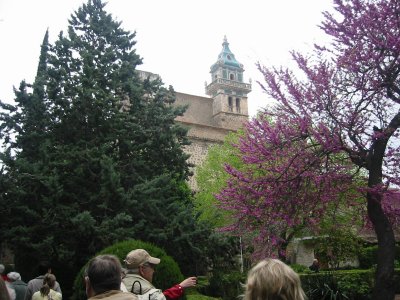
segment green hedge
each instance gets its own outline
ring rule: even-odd
[[[209,279],[208,285],[198,287],[199,292],[206,295],[219,298],[226,299],[236,299],[239,295],[243,294],[243,284],[245,283],[247,274],[241,273],[237,271],[231,272],[230,273],[216,272],[215,271]]]
[[[376,246],[371,246],[362,248],[359,253],[358,255],[360,266],[360,268],[364,269],[368,269],[377,264],[377,246],[375,245]],[[397,266],[398,267],[400,260],[400,245],[396,245],[395,254],[395,258]]]
[[[216,298],[203,295],[199,294],[195,294],[193,295],[187,295],[187,300],[217,300],[222,298]]]
[[[310,274],[300,274],[303,288],[310,300],[323,299],[339,299],[360,300],[369,299],[374,285],[374,269],[368,270],[346,270],[314,273]],[[400,293],[400,269],[395,269],[395,275],[396,293]]]
[[[332,299],[365,300],[370,299],[370,297],[374,283],[374,269],[364,270],[355,269],[355,270],[324,271],[317,273],[303,273],[299,274],[303,288],[309,300]],[[243,285],[245,283],[247,274],[243,274],[237,271],[229,273],[217,273],[210,277],[208,283],[205,278],[199,278],[199,285],[196,289],[201,293],[213,297],[217,297],[228,300],[235,299],[244,292]],[[396,293],[400,294],[400,269],[396,269],[395,273]]]
[[[149,252],[150,255],[161,259],[161,263],[157,267],[154,277],[153,284],[158,288],[163,290],[181,282],[184,278],[177,263],[176,263],[172,257],[168,256],[164,250],[152,244],[136,240],[129,240],[127,241],[120,242],[108,247],[96,254],[96,256],[102,254],[112,254],[117,256],[123,265],[124,265],[123,261],[128,253],[132,250],[137,249],[144,249]],[[87,298],[85,293],[84,280],[84,271],[86,266],[85,264],[77,276],[74,283],[72,300],[86,300]]]

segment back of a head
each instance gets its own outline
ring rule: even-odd
[[[305,295],[301,287],[300,277],[288,266],[279,260],[275,259],[266,259],[261,261],[249,271],[247,279],[246,288],[244,298],[244,300],[302,300],[306,299]]]
[[[47,272],[51,269],[51,265],[50,262],[46,261],[41,261],[37,267],[36,271],[37,275],[43,275],[47,273],[49,273]]]
[[[55,285],[56,279],[55,275],[49,273],[45,275],[43,279],[43,284],[41,288],[40,287],[40,292],[43,297],[49,294],[51,288],[52,289],[53,289]]]
[[[9,272],[7,275],[7,279],[8,277],[9,281],[13,282],[17,280],[21,280],[21,277],[19,273],[17,272]]]
[[[114,290],[119,290],[121,283],[121,265],[118,258],[113,255],[101,255],[92,259],[89,263],[87,270],[87,275],[91,286],[93,290],[96,294],[100,294],[107,291]]]

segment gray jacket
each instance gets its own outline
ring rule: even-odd
[[[41,275],[33,279],[28,282],[27,289],[25,295],[24,300],[31,300],[34,293],[38,291],[39,291],[43,284],[43,280],[45,275]],[[52,289],[60,293],[62,293],[61,290],[59,283],[56,281],[54,286]]]
[[[25,295],[26,293],[27,287],[27,283],[21,280],[16,280],[12,282],[11,281],[10,286],[15,289],[16,295],[16,300],[24,300]]]

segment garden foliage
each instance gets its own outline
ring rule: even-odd
[[[295,227],[306,221],[308,226],[315,224],[336,204],[343,203],[353,211],[359,209],[374,230],[378,241],[377,266],[373,299],[393,300],[394,296],[394,276],[395,242],[393,226],[397,226],[399,219],[399,193],[396,189],[400,183],[399,129],[400,125],[400,24],[398,20],[399,2],[395,0],[334,0],[335,13],[325,13],[321,28],[331,39],[331,45],[317,45],[313,54],[291,53],[297,66],[296,70],[258,65],[265,81],[261,86],[276,104],[264,110],[263,117],[251,120],[245,128],[245,133],[237,145],[244,162],[253,166],[242,171],[230,166],[226,167],[230,177],[227,187],[218,195],[223,207],[231,213],[236,221],[229,229],[238,232],[256,232],[253,244],[261,257],[269,255],[272,247],[282,242],[281,232],[287,227]],[[366,177],[362,187],[352,179]],[[363,206],[359,203],[360,195],[364,196]]]
[[[191,192],[186,183],[189,173],[188,156],[181,147],[188,144],[187,131],[175,122],[176,117],[183,114],[185,108],[174,106],[175,96],[173,89],[164,87],[160,79],[140,79],[136,68],[142,61],[135,49],[135,34],[127,31],[107,13],[101,0],[90,0],[71,15],[67,32],[60,32],[55,43],[50,43],[47,31],[43,42],[36,79],[32,85],[22,81],[15,93],[15,105],[0,102],[0,138],[2,142],[0,158],[0,215],[9,217],[0,219],[0,241],[7,244],[15,255],[16,266],[24,278],[33,278],[32,271],[40,260],[50,260],[67,299],[76,272],[96,251],[121,240],[135,238],[157,243],[175,256],[187,271],[192,271],[198,265],[204,264],[203,247],[209,233],[207,226],[197,226],[190,197]]]

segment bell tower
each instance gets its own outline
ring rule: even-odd
[[[213,101],[213,120],[215,126],[231,129],[237,129],[241,127],[242,123],[248,120],[248,110],[247,95],[251,90],[251,83],[243,83],[243,75],[244,69],[242,64],[237,61],[234,55],[229,48],[229,44],[225,35],[222,45],[223,47],[221,52],[218,56],[217,62],[212,65],[210,69],[211,77],[211,83],[206,86],[206,94],[212,97]]]

